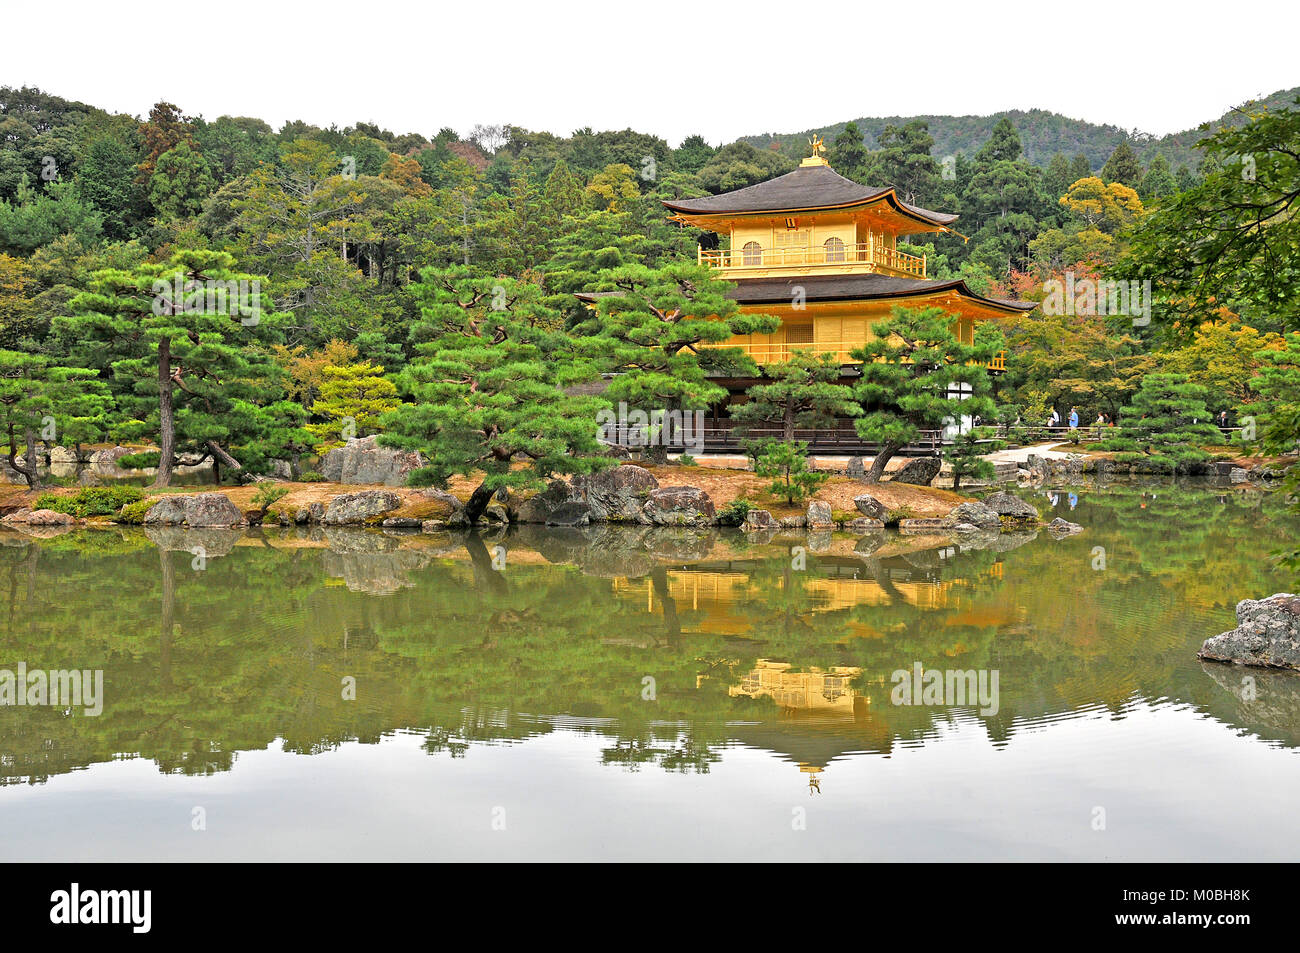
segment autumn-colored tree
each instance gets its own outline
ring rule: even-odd
[[[319,441],[316,449],[319,454],[341,445],[350,437],[361,437],[380,432],[380,418],[399,407],[396,386],[385,377],[383,367],[367,362],[359,362],[340,366],[328,365],[324,367],[319,399],[313,404],[312,413],[327,420],[325,424],[309,424],[306,429]]]

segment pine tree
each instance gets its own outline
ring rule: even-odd
[[[797,429],[812,430],[834,426],[838,418],[855,416],[861,412],[848,387],[839,383],[841,372],[840,362],[830,355],[815,355],[796,351],[788,362],[763,366],[764,382],[751,386],[746,392],[747,402],[731,407],[731,418],[736,422],[735,431],[745,437],[759,427],[780,428],[780,441],[793,443]]]
[[[61,342],[84,366],[110,368],[120,388],[117,395],[124,411],[136,419],[117,428],[122,438],[156,435],[160,453],[156,486],[169,486],[175,454],[184,449],[200,452],[237,471],[245,467],[232,453],[264,432],[263,408],[284,397],[281,372],[263,346],[277,338],[288,316],[262,311],[258,279],[232,270],[233,256],[223,252],[180,250],[165,264],[146,263],[128,271],[103,269],[92,276],[90,290],[76,296],[71,304],[72,315],[54,319],[54,331]]]
[[[999,331],[987,323],[977,326],[972,344],[964,344],[952,333],[953,318],[940,308],[910,309],[894,307],[891,317],[872,326],[874,339],[851,353],[854,360],[862,361],[862,375],[853,391],[863,413],[854,424],[861,438],[880,447],[866,476],[867,482],[879,482],[889,460],[900,450],[919,439],[922,430],[939,428],[963,415],[992,418],[996,412],[987,364],[1005,346]]]
[[[411,290],[421,304],[422,318],[411,331],[416,355],[398,377],[399,391],[412,402],[383,416],[380,443],[420,451],[429,463],[411,476],[413,484],[445,486],[452,474],[482,474],[466,508],[466,518],[476,523],[494,493],[501,489],[537,486],[552,475],[594,472],[610,463],[597,439],[599,411],[608,405],[603,399],[566,394],[565,388],[593,379],[598,373],[594,343],[578,341],[552,331],[556,316],[544,305],[540,287],[508,278],[485,277],[459,266],[446,269],[426,269]]]
[[[100,435],[110,404],[106,388],[96,380],[96,371],[55,365],[48,356],[0,349],[0,434],[4,438],[8,466],[22,475],[31,488],[40,486],[36,449],[37,437],[49,444],[60,438],[74,442]],[[24,451],[20,463],[18,450],[21,443]]]
[[[339,366],[324,366],[320,396],[311,407],[314,416],[327,418],[328,423],[308,425],[306,429],[319,441],[316,447],[317,453],[323,453],[344,443],[347,436],[361,437],[379,433],[381,417],[399,407],[396,386],[384,376],[383,368],[367,361]]]
[[[1138,391],[1121,413],[1119,433],[1101,444],[1103,449],[1117,451],[1115,458],[1119,463],[1138,463],[1167,472],[1187,471],[1211,459],[1211,454],[1202,447],[1223,442],[1222,433],[1212,424],[1212,416],[1205,403],[1206,389],[1190,382],[1184,374],[1152,374],[1144,378]]]
[[[808,446],[807,442],[779,441],[766,444],[758,455],[755,464],[756,475],[775,478],[768,489],[775,496],[784,498],[788,504],[802,501],[813,494],[829,478],[828,474],[811,471],[807,468]]]
[[[1101,170],[1101,177],[1107,184],[1117,182],[1132,188],[1137,188],[1142,179],[1142,168],[1136,154],[1127,140],[1123,140],[1116,147]]]
[[[971,477],[978,480],[991,480],[996,472],[994,464],[986,459],[986,455],[1005,448],[1005,443],[992,439],[994,431],[990,428],[972,428],[955,436],[952,444],[943,451],[943,457],[951,464],[953,475],[953,488],[958,490],[964,477]]]

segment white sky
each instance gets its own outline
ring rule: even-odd
[[[1251,0],[1235,4],[1096,0],[1088,3],[988,2],[869,3],[864,0],[724,0],[533,0],[483,0],[448,3],[227,0],[214,5],[150,0],[120,4],[66,0],[56,4],[4,0],[0,21],[5,40],[0,85],[32,85],[68,98],[142,117],[159,98],[174,102],[188,115],[255,115],[275,127],[296,118],[324,126],[369,121],[394,131],[432,134],[445,125],[466,133],[474,123],[506,122],[565,135],[582,126],[653,132],[675,144],[695,131],[716,145],[751,133],[794,132],[865,115],[984,114],[1006,108],[1043,108],[1077,118],[1160,134],[1195,126],[1245,99],[1300,84],[1293,44],[1300,27],[1300,3]]]

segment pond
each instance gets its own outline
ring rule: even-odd
[[[1299,526],[1273,494],[1157,482],[1028,492],[1044,511],[1084,525],[1083,534],[1059,540],[1044,533],[967,540],[891,533],[817,536],[606,528],[445,535],[354,530],[83,530],[43,538],[0,530],[0,669],[102,671],[101,712],[55,704],[0,707],[0,814],[5,820],[3,860],[496,859],[1288,859],[1300,852],[1292,807],[1300,797],[1300,676],[1203,663],[1194,656],[1203,638],[1232,627],[1236,601],[1294,588],[1268,554],[1294,541]]]

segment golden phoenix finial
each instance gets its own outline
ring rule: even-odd
[[[823,154],[824,150],[824,143],[822,137],[818,135],[814,135],[808,139],[812,156],[819,156]]]

